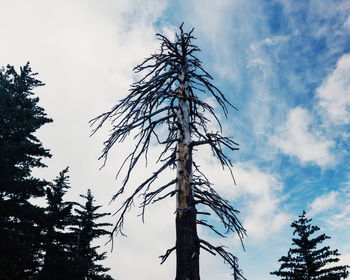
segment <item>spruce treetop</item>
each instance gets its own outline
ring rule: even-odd
[[[28,279],[37,273],[40,262],[40,240],[41,224],[44,217],[43,209],[33,204],[30,199],[44,196],[47,182],[33,177],[31,172],[33,167],[45,167],[43,159],[51,156],[48,149],[45,149],[40,141],[34,134],[41,126],[52,121],[38,104],[39,98],[34,96],[34,89],[44,84],[36,78],[28,62],[17,73],[14,67],[9,65],[0,69],[0,201],[0,237],[1,241],[0,248],[0,279],[11,279],[16,280]]]
[[[289,249],[287,256],[283,256],[278,260],[281,264],[279,270],[271,272],[271,274],[281,277],[282,280],[339,280],[348,277],[348,267],[350,266],[335,265],[339,260],[340,253],[336,250],[331,250],[329,246],[325,246],[319,249],[321,243],[330,238],[330,237],[324,234],[314,236],[320,229],[319,227],[311,224],[312,219],[307,217],[304,210],[297,220],[290,225],[294,229],[292,241],[292,248]]]

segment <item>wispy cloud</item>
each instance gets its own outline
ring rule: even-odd
[[[348,29],[350,29],[350,14],[344,23],[344,25],[343,26]]]
[[[350,182],[347,182],[343,188],[341,188],[339,197],[338,199],[338,203],[335,205],[334,210],[329,216],[324,218],[328,224],[332,227],[337,229],[341,228],[345,229],[349,227],[350,225]]]
[[[235,164],[233,171],[236,181],[236,187],[234,184],[227,169],[222,169],[219,162],[212,157],[212,153],[209,148],[204,148],[195,154],[196,163],[201,166],[203,172],[215,186],[215,189],[225,198],[231,201],[233,206],[237,208],[241,213],[239,217],[248,233],[248,237],[247,242],[258,242],[269,239],[272,233],[277,233],[285,227],[290,220],[287,211],[282,207],[283,203],[286,198],[283,193],[284,191],[284,186],[277,174],[273,174],[263,170],[253,163],[248,162]]]
[[[250,49],[253,51],[255,51],[264,46],[273,46],[286,41],[290,39],[290,36],[288,35],[284,36],[275,36],[266,38],[258,42],[257,42],[250,44]]]
[[[297,157],[301,163],[314,163],[320,166],[326,166],[335,162],[335,158],[331,150],[334,145],[333,141],[325,139],[314,127],[314,120],[308,111],[300,107],[297,107],[289,111],[287,119],[284,125],[283,125],[278,129],[278,133],[271,138],[271,143],[281,149],[282,152],[288,155]]]
[[[248,234],[248,240],[260,242],[260,241],[269,238],[273,234],[278,232],[284,228],[289,223],[290,217],[288,213],[281,208],[283,199],[283,185],[276,175],[270,174],[263,171],[256,167],[249,164],[241,164],[236,167],[237,181],[237,200],[244,199],[247,203],[242,211],[245,217],[244,220],[244,226],[246,227]]]
[[[337,204],[337,198],[339,194],[337,191],[332,191],[332,192],[322,195],[318,197],[313,201],[310,204],[310,209],[308,213],[309,216],[314,216],[318,214],[328,210],[333,207]]]
[[[350,225],[350,194],[349,196],[350,185],[349,183],[345,183],[342,188],[322,194],[314,199],[309,205],[310,210],[308,214],[311,216],[318,216],[329,226],[333,229],[346,228]]]
[[[186,29],[194,27],[205,68],[214,76],[217,85],[241,111],[232,115],[230,122],[223,122],[224,130],[241,143],[241,151],[234,154],[233,159],[241,158],[242,163],[233,167],[237,184],[236,188],[227,174],[210,157],[212,151],[201,151],[195,155],[195,160],[203,156],[203,168],[220,192],[242,211],[240,216],[248,232],[248,243],[256,243],[250,254],[257,255],[259,245],[266,247],[265,266],[258,269],[256,259],[244,268],[249,279],[261,279],[272,262],[266,261],[277,244],[269,242],[270,234],[279,239],[282,228],[287,228],[291,219],[289,213],[290,200],[285,198],[286,190],[291,196],[296,172],[303,183],[308,180],[326,185],[329,179],[315,178],[317,166],[344,168],[349,160],[338,162],[339,153],[349,153],[346,145],[339,145],[339,138],[348,143],[349,134],[344,127],[349,124],[350,68],[349,55],[341,55],[347,50],[350,27],[350,2],[327,0],[292,1],[288,0],[266,1],[223,0],[219,1],[154,0],[84,1],[63,1],[58,4],[38,1],[3,1],[0,12],[2,21],[13,23],[1,29],[0,61],[20,65],[30,59],[39,76],[48,85],[40,89],[41,104],[56,122],[40,131],[40,137],[52,150],[54,157],[49,164],[49,168],[36,173],[45,178],[53,178],[61,167],[70,164],[72,172],[72,199],[87,186],[92,187],[99,202],[107,204],[115,190],[115,170],[133,143],[129,141],[117,147],[108,164],[100,173],[96,172],[101,164],[96,161],[107,132],[88,139],[90,131],[87,122],[93,116],[109,109],[126,93],[133,80],[132,68],[160,47],[154,35],[160,31],[171,38],[179,24],[184,20]],[[164,279],[174,274],[174,256],[160,268],[157,256],[174,243],[174,201],[169,201],[148,210],[145,225],[141,224],[137,211],[129,212],[127,226],[128,239],[116,239],[116,249],[107,261],[117,278],[141,279]],[[318,198],[310,202],[308,197],[301,195],[295,207],[309,206],[318,219],[325,218],[335,228],[350,226],[349,197],[335,185],[330,193],[318,193]],[[203,279],[220,278],[224,270],[204,257]],[[129,190],[151,171],[140,166],[135,172]],[[285,159],[276,150],[299,160],[287,162],[283,168],[278,164]],[[130,271],[130,259],[137,263],[139,269]],[[117,202],[110,205],[111,213],[117,208]],[[264,279],[274,279],[267,274]],[[151,155],[158,147],[152,147]],[[286,168],[290,174],[283,174]],[[311,191],[320,192],[320,188]]]
[[[326,114],[329,120],[335,124],[350,124],[350,54],[345,54],[339,58],[339,59],[334,70],[328,75],[322,84],[317,90],[317,94],[319,105]]]
[[[330,216],[328,220],[327,218],[328,224],[330,224],[333,228],[337,229],[338,228],[346,228],[350,226],[350,206],[346,205],[343,205],[337,214]]]

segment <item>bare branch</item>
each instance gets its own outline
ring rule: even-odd
[[[161,264],[163,264],[173,251],[176,250],[176,246],[173,247],[167,250],[165,254],[158,257],[161,258]]]
[[[215,246],[210,243],[209,242],[202,239],[200,239],[201,248],[205,249],[205,250],[214,255],[219,254],[224,261],[228,263],[233,270],[234,279],[240,280],[244,280],[247,278],[243,277],[243,276],[241,271],[238,266],[238,259],[231,253],[226,250],[225,247],[221,246]]]
[[[134,68],[134,73],[144,73],[143,77],[138,81],[132,84],[128,95],[122,99],[109,111],[98,116],[90,121],[93,135],[109,120],[112,126],[109,137],[104,143],[104,147],[100,157],[103,161],[103,167],[113,146],[127,139],[133,141],[134,147],[122,163],[116,176],[119,181],[119,175],[124,174],[112,201],[122,194],[134,174],[135,167],[141,162],[140,159],[143,155],[147,166],[149,150],[155,142],[161,148],[155,156],[157,166],[155,171],[144,181],[133,190],[115,213],[117,221],[111,235],[123,234],[123,228],[126,214],[134,204],[136,198],[142,195],[143,199],[139,206],[142,210],[140,216],[144,219],[146,206],[172,196],[179,194],[179,190],[169,190],[169,187],[179,182],[175,179],[161,186],[156,186],[156,180],[165,170],[173,169],[182,163],[178,158],[179,148],[185,137],[185,127],[190,133],[189,148],[191,160],[187,166],[194,169],[193,179],[189,180],[194,196],[191,200],[196,203],[192,207],[197,215],[210,215],[210,213],[195,210],[196,205],[202,205],[218,216],[227,232],[221,233],[205,220],[197,220],[197,224],[207,227],[223,238],[227,233],[236,232],[241,240],[245,235],[245,231],[237,217],[238,211],[226,200],[217,193],[209,181],[192,159],[192,150],[203,145],[210,147],[214,157],[218,160],[223,168],[228,168],[233,179],[232,163],[226,152],[238,150],[238,144],[229,137],[223,136],[221,123],[213,107],[204,101],[208,97],[212,97],[221,108],[224,116],[228,117],[229,107],[235,108],[212,82],[212,76],[202,67],[202,63],[195,55],[201,50],[190,42],[194,39],[193,30],[185,33],[181,24],[180,32],[176,34],[174,43],[160,33],[156,35],[160,42],[160,49]],[[214,254],[218,254],[234,268],[235,273],[239,273],[236,258],[221,247],[216,247],[205,241],[201,240],[200,247]],[[209,124],[212,118],[217,122],[220,132],[211,131]],[[161,258],[163,263],[177,247],[172,247]],[[185,125],[181,118],[187,114],[189,120]]]

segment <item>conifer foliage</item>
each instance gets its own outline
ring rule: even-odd
[[[101,206],[95,206],[93,196],[90,190],[87,191],[87,195],[81,195],[85,200],[85,204],[82,205],[76,202],[70,202],[64,201],[63,197],[70,187],[69,184],[68,167],[61,172],[47,190],[47,201],[48,205],[45,211],[45,220],[43,230],[44,255],[43,267],[39,273],[38,280],[54,280],[64,279],[87,280],[105,280],[112,279],[110,276],[105,274],[109,269],[102,266],[99,262],[106,258],[105,253],[97,253],[99,246],[93,246],[93,241],[104,235],[111,234],[104,228],[111,225],[107,223],[97,223],[97,220],[110,214],[108,213],[96,213]]]
[[[348,276],[348,266],[335,265],[339,260],[338,256],[340,255],[337,249],[332,251],[329,246],[319,247],[322,242],[330,238],[324,234],[312,236],[321,229],[317,226],[311,224],[312,219],[306,217],[305,210],[298,220],[293,222],[291,226],[294,230],[293,235],[296,237],[292,239],[294,247],[290,249],[287,255],[280,258],[281,265],[278,271],[271,272],[271,274],[278,276],[283,280],[339,280]]]
[[[75,234],[76,241],[73,246],[73,252],[75,261],[76,269],[80,275],[75,279],[89,279],[94,280],[113,279],[104,273],[110,269],[102,266],[102,265],[98,263],[106,258],[106,253],[98,253],[97,250],[100,246],[92,246],[92,242],[102,236],[111,234],[105,228],[112,225],[108,223],[99,223],[96,221],[103,217],[110,215],[110,213],[98,213],[98,210],[102,207],[99,205],[94,205],[95,200],[89,188],[87,194],[80,196],[85,199],[85,204],[79,204],[79,208],[75,209],[76,214],[76,224],[72,229]]]
[[[44,263],[42,269],[39,274],[39,280],[52,279],[52,280],[66,278],[76,279],[75,276],[75,272],[71,260],[71,254],[72,256],[70,245],[74,239],[73,233],[68,231],[68,227],[73,224],[73,220],[72,209],[73,203],[64,201],[63,197],[70,187],[69,184],[68,167],[62,170],[46,192],[47,201],[48,205],[46,209],[43,230]]]
[[[44,84],[35,78],[36,73],[32,73],[30,66],[27,64],[17,73],[13,66],[8,66],[0,69],[0,280],[48,280],[63,279],[86,280],[113,280],[110,276],[103,274],[107,269],[97,263],[104,259],[106,255],[97,253],[98,247],[93,247],[92,241],[108,233],[104,228],[108,224],[102,223],[95,223],[97,219],[107,215],[95,213],[101,206],[93,206],[93,199],[90,190],[85,198],[87,202],[83,207],[74,202],[66,202],[63,197],[70,188],[69,183],[68,168],[64,169],[52,183],[32,177],[32,168],[47,167],[42,163],[42,159],[51,157],[49,151],[43,147],[41,142],[34,134],[41,126],[52,121],[38,104],[39,99],[34,96],[33,90]],[[46,195],[47,207],[40,207],[35,204],[35,198],[42,198]],[[73,210],[75,206],[80,208],[77,215],[73,215]],[[80,266],[76,265],[79,259]]]
[[[41,160],[51,156],[48,150],[43,147],[41,142],[33,134],[43,125],[52,121],[46,115],[43,108],[37,105],[39,99],[33,96],[32,90],[44,84],[35,78],[36,73],[32,73],[30,66],[26,64],[18,74],[12,65],[0,69],[0,188],[0,279],[7,279],[16,280],[31,279],[36,274],[39,267],[40,253],[40,235],[41,229],[40,224],[43,218],[43,210],[30,202],[30,199],[44,196],[47,182],[34,178],[31,173],[33,167],[45,167]]]

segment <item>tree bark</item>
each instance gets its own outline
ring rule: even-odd
[[[177,257],[176,276],[176,280],[199,280],[199,239],[197,234],[196,221],[196,212],[192,182],[192,151],[191,142],[190,119],[190,108],[187,96],[188,83],[186,80],[186,70],[185,66],[179,78],[179,93],[180,98],[179,104],[178,115],[179,129],[178,134],[180,139],[177,146],[177,203],[176,226],[176,251]]]

